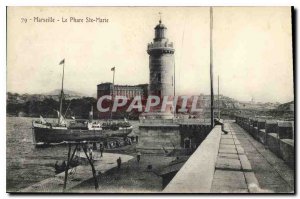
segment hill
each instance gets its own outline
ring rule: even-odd
[[[277,110],[280,111],[294,111],[294,101],[290,101],[292,102],[285,103],[278,106]]]
[[[73,96],[84,97],[85,95],[81,93],[65,89],[64,90],[64,94],[69,96]],[[49,92],[43,93],[41,94],[44,95],[60,95],[61,89],[56,89],[54,90]]]

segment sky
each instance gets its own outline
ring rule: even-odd
[[[97,84],[105,82],[112,82],[112,67],[116,67],[115,83],[133,85],[149,82],[149,56],[146,51],[147,44],[153,41],[154,33],[154,28],[158,23],[160,11],[162,15],[162,22],[168,29],[167,36],[169,40],[174,43],[175,51],[176,95],[197,95],[201,93],[210,94],[209,68],[210,62],[210,18],[209,7],[79,7],[9,7],[7,23],[7,91],[22,93],[45,93],[61,87],[62,66],[58,63],[65,58],[65,78],[64,85],[65,89],[82,93],[86,95],[96,95]],[[290,7],[213,7],[213,49],[214,89],[217,94],[217,77],[220,76],[220,93],[244,102],[252,100],[263,102],[277,102],[284,103],[294,99],[293,90],[292,37]],[[109,23],[87,23],[61,22],[62,17],[68,19],[72,17],[80,18],[93,17],[107,18]],[[53,23],[33,23],[33,17],[53,17],[61,21]],[[26,23],[22,23],[21,18],[32,19]]]

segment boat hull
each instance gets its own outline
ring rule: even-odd
[[[124,137],[128,135],[128,134],[132,132],[132,127],[125,128],[116,130],[109,130],[111,129],[103,130],[91,130],[69,129],[53,129],[49,128],[33,127],[33,133],[35,144],[38,143],[43,143],[47,144],[54,143],[68,142],[95,141],[101,141],[106,139],[110,137]]]

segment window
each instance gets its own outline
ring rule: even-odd
[[[158,82],[160,83],[161,81],[161,74],[159,72],[157,75]]]

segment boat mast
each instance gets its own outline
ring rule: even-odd
[[[58,124],[60,124],[60,120],[62,113],[62,108],[63,94],[63,87],[64,77],[64,73],[65,59],[63,59],[60,63],[59,65],[63,64],[63,68],[62,81],[62,85],[60,97],[60,107],[59,111]]]
[[[93,105],[91,105],[90,117],[91,123],[93,120]]]
[[[214,100],[213,83],[213,43],[212,39],[213,23],[213,9],[214,8],[210,7],[210,82],[211,98],[211,128],[213,128],[214,124]]]

